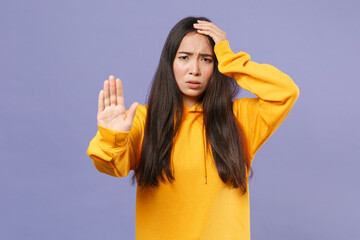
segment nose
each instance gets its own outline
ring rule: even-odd
[[[194,59],[191,64],[190,68],[190,72],[188,72],[192,75],[196,76],[200,76],[200,69],[198,61]]]

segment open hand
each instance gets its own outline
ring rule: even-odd
[[[131,129],[138,104],[137,102],[133,103],[127,114],[125,109],[123,92],[121,80],[118,77],[115,81],[115,77],[111,75],[108,80],[104,80],[104,89],[100,91],[99,95],[98,104],[98,109],[97,120],[99,125],[103,127],[122,132],[127,132]]]

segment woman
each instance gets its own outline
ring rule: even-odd
[[[99,131],[90,143],[88,154],[99,171],[117,177],[127,176],[130,170],[134,170],[137,183],[136,218],[136,239],[250,239],[250,224],[248,178],[252,159],[259,148],[271,135],[286,117],[298,97],[299,89],[288,76],[272,66],[250,61],[250,56],[244,52],[232,53],[225,33],[207,19],[188,17],[176,24],[169,34],[164,46],[157,71],[152,84],[147,107],[133,103],[128,112],[125,111],[121,80],[111,76],[104,83],[104,89],[99,93],[98,120]],[[245,98],[233,100],[237,90],[234,83],[255,94],[258,98]]]

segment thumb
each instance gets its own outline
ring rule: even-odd
[[[137,107],[138,107],[139,103],[135,102],[136,103],[133,103],[129,109],[127,117],[127,119],[132,125],[135,116]]]

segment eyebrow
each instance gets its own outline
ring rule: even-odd
[[[207,57],[214,57],[212,54],[200,53],[200,56]],[[193,55],[195,54],[191,52],[181,51],[177,53],[182,54]]]

